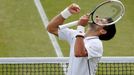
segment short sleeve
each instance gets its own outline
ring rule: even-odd
[[[76,30],[71,29],[67,28],[63,29],[60,30],[59,28],[58,32],[58,36],[60,40],[67,40],[65,41],[70,42],[74,35],[76,31]]]
[[[85,43],[85,47],[88,53],[88,57],[89,59],[95,57],[102,57],[103,51],[103,49],[102,42],[97,39],[92,39],[94,40],[90,40]]]

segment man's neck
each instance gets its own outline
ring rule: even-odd
[[[85,33],[85,37],[95,36],[99,36],[98,35],[96,32],[92,31],[88,31]]]

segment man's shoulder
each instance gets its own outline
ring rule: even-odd
[[[71,33],[75,33],[76,31],[76,30],[68,28],[64,28],[66,29],[59,29],[58,32]]]
[[[58,32],[59,38],[62,40],[66,40],[70,42],[71,42],[73,37],[75,36],[76,32],[76,30],[68,28],[64,28],[66,29],[59,29]]]
[[[85,44],[91,46],[101,48],[103,47],[102,42],[99,38],[91,38],[93,39],[88,38],[90,39],[85,39]]]
[[[102,42],[97,36],[95,37],[89,37],[85,38],[85,41],[89,43],[102,43]]]

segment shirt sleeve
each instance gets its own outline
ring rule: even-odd
[[[96,40],[92,41],[91,40],[89,41],[86,43],[85,42],[85,47],[88,53],[88,57],[89,59],[95,57],[102,57],[103,51],[103,47],[101,42]]]
[[[73,37],[74,37],[74,33],[77,31],[72,29],[66,28],[65,29],[61,29],[61,31],[59,28],[58,32],[58,36],[60,40],[67,40],[65,41],[70,42]]]

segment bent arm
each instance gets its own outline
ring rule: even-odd
[[[75,47],[75,56],[78,57],[84,57],[88,56],[87,50],[86,49],[84,45],[83,38],[84,37],[78,37],[76,38]]]
[[[49,32],[57,36],[58,36],[58,31],[59,25],[62,25],[65,19],[66,19],[73,14],[76,14],[80,12],[80,7],[76,4],[72,3],[74,4],[72,4],[65,9],[58,15],[53,18],[49,23],[47,28],[48,32]]]
[[[55,16],[49,23],[47,27],[48,32],[49,32],[57,36],[58,36],[58,31],[59,25],[62,25],[65,19],[59,14],[60,15]]]
[[[75,56],[78,57],[87,57],[88,55],[88,53],[85,47],[84,43],[83,39],[84,41],[84,33],[83,35],[84,31],[84,26],[86,26],[88,22],[88,16],[85,15],[81,17],[78,23],[77,32],[79,33],[76,35],[75,48],[74,46],[75,52]]]

